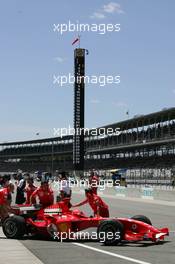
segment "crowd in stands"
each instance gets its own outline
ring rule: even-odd
[[[162,124],[158,123],[153,125],[142,127],[130,129],[125,129],[120,128],[121,134],[117,136],[113,136],[102,138],[100,139],[102,147],[103,145],[107,146],[109,143],[109,145],[124,144],[129,144],[137,142],[142,142],[164,138],[175,136],[175,123],[173,120],[171,123],[167,124],[168,123]],[[37,153],[47,153],[52,152],[52,145],[40,145],[34,146],[36,145],[30,146],[30,143],[29,146],[8,147],[0,151],[1,156],[2,155],[14,155],[18,154]],[[72,143],[65,144],[64,142],[61,144],[55,144],[54,147],[54,152],[65,151],[71,151],[72,149]],[[99,146],[99,144],[98,140],[94,139],[92,141],[87,141],[86,144],[88,148],[92,146],[92,147]]]
[[[144,130],[144,127],[132,130],[126,130],[121,133],[119,137],[118,135],[118,143],[128,143],[144,141],[149,141],[155,139],[165,138],[168,137],[175,136],[175,122],[173,121],[170,125],[164,124],[165,125],[158,124],[145,128]]]

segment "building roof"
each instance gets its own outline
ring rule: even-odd
[[[123,130],[124,129],[130,129],[143,126],[148,126],[155,123],[165,122],[166,121],[175,119],[175,107],[172,108],[164,109],[158,112],[151,113],[146,115],[137,115],[130,119],[119,122],[114,123],[99,127],[97,129],[103,128],[107,129],[108,128],[119,128]],[[45,143],[49,142],[51,143],[55,141],[61,141],[70,140],[74,137],[72,135],[68,135],[68,136],[39,139],[24,141],[8,142],[0,143],[0,146],[4,146],[21,145],[30,144]]]

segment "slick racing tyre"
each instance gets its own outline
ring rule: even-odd
[[[143,215],[136,215],[130,218],[136,220],[143,222],[147,224],[152,225],[152,224],[151,220],[147,217]]]
[[[124,232],[124,228],[122,223],[116,220],[104,220],[106,221],[102,221],[98,227],[97,232],[99,241],[104,243],[104,244],[108,246],[111,245],[117,245],[123,238]]]
[[[4,233],[7,238],[15,239],[19,239],[23,237],[26,232],[26,227],[24,218],[20,216],[15,216],[16,215],[7,218],[3,221],[2,228]]]

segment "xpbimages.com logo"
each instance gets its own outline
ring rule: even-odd
[[[110,232],[99,232],[99,233],[92,231],[92,233],[86,232],[81,231],[76,233],[69,230],[68,232],[53,232],[53,235],[52,235],[55,240],[60,240],[58,241],[63,242],[67,240],[78,240],[76,239],[85,240],[99,240],[99,242],[103,243],[107,240],[119,240],[120,238],[120,232],[115,232],[115,233],[108,231]]]
[[[79,33],[84,32],[95,32],[99,34],[103,35],[109,32],[119,32],[121,29],[120,24],[116,24],[108,23],[109,24],[102,23],[96,24],[98,23],[90,23],[92,24],[86,23],[79,23],[79,21],[76,21],[76,23],[72,23],[70,20],[66,23],[56,24],[54,22],[53,27],[53,31],[58,33],[62,35],[63,34],[67,32],[75,32]]]
[[[54,181],[52,186],[53,190],[57,192],[68,187],[69,188],[73,189],[74,188],[85,189],[93,188],[97,188],[100,190],[98,191],[103,191],[106,189],[113,188],[114,186],[114,185],[119,188],[120,186],[120,184],[118,180],[107,180],[99,179],[98,183],[96,180],[89,181],[91,180],[78,179],[74,180],[76,179],[69,178],[69,179],[65,181],[66,180]]]
[[[76,77],[70,73],[67,75],[53,75],[53,84],[56,85],[61,86],[61,87],[68,84],[73,84],[75,83],[79,84],[83,83],[88,84],[99,84],[100,87],[102,87],[108,84],[120,84],[120,75],[114,75],[116,76],[108,75],[98,75],[100,76],[93,75],[87,76],[89,75],[83,76],[78,76]]]
[[[58,128],[53,128],[53,133],[54,137],[61,137],[61,138],[65,136],[71,135],[75,136],[74,135],[94,136],[98,136],[101,138],[105,138],[105,136],[111,136],[113,135],[118,136],[122,133],[121,132],[119,127],[114,128],[110,127],[104,128],[106,127],[96,128],[74,128],[69,125],[66,129],[66,127]]]

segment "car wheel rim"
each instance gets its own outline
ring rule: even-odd
[[[17,230],[16,224],[14,222],[10,221],[6,223],[5,228],[5,229],[8,234],[8,235],[12,236],[12,235],[16,234]]]
[[[116,236],[116,232],[118,234],[120,234],[120,230],[119,229],[115,229],[111,226],[106,226],[108,227],[105,227],[103,231],[105,235],[105,241],[107,242],[111,242],[119,240]],[[112,238],[110,237],[109,239],[109,234],[111,234],[112,232],[113,236]]]

